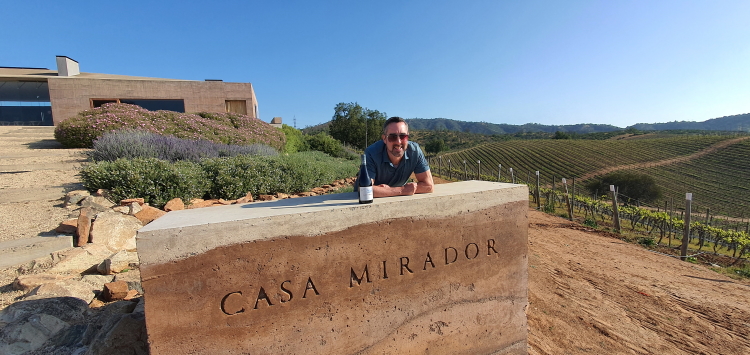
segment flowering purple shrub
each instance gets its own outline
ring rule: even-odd
[[[62,122],[55,128],[55,138],[66,147],[91,148],[94,141],[105,133],[125,129],[135,129],[192,140],[205,140],[219,143],[237,145],[264,144],[281,151],[285,144],[285,136],[283,132],[258,119],[236,113],[179,113],[171,111],[149,111],[135,105],[112,103],[108,103],[99,108],[82,111],[77,115]]]
[[[193,140],[183,139],[172,136],[163,136],[152,132],[141,130],[124,129],[116,131],[107,132],[93,143],[93,151],[89,154],[93,161],[114,161],[120,158],[132,159],[137,158],[155,158],[172,162],[184,160],[198,162],[204,158],[227,157],[242,155],[278,155],[277,151],[270,147],[262,144],[240,145],[231,145],[203,140]]]

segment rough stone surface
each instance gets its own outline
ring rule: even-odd
[[[107,247],[110,251],[115,252],[122,250],[126,250],[135,249],[135,238],[137,230],[143,226],[138,218],[121,214],[113,211],[98,213],[95,220],[92,224],[90,239],[92,243],[103,245]]]
[[[94,288],[88,283],[80,281],[67,280],[51,283],[46,283],[39,286],[30,292],[26,297],[26,299],[35,299],[59,297],[73,297],[78,298],[84,301],[88,304],[95,297]]]
[[[93,289],[99,291],[103,290],[104,284],[114,281],[114,276],[110,275],[103,275],[89,274],[81,277],[81,281],[86,283],[90,285]]]
[[[193,210],[173,212],[140,231],[138,240],[151,354],[180,353],[239,353],[252,349],[258,353],[358,353],[362,354],[405,353],[483,353],[526,354],[527,329],[525,310],[527,303],[527,188],[517,185],[472,182],[458,183],[429,195],[379,199],[369,206],[358,205],[355,193],[276,201],[248,206],[236,205],[204,210],[205,224]],[[178,303],[181,312],[173,311]]]
[[[109,275],[122,272],[124,270],[132,269],[136,265],[138,264],[138,256],[136,252],[130,252],[123,250],[112,255],[103,261],[97,268],[98,272],[105,275]]]
[[[261,201],[273,201],[277,199],[276,196],[272,195],[268,195],[262,194],[258,196],[258,200]]]
[[[88,244],[83,247],[70,249],[56,253],[57,257],[61,259],[48,271],[51,273],[62,274],[81,273],[95,269],[102,260],[112,253],[104,246],[100,245]]]
[[[76,238],[77,236],[76,246],[81,247],[88,243],[90,240],[90,234],[93,214],[93,210],[89,207],[85,207],[80,210],[79,216],[77,220],[77,227]]]
[[[254,202],[254,199],[251,193],[248,193],[247,195],[243,197],[236,200],[235,203],[247,203]]]
[[[140,269],[132,269],[128,271],[114,275],[114,281],[123,281],[127,283],[129,289],[138,291],[141,295],[144,292],[141,283]]]
[[[41,274],[20,275],[13,281],[13,288],[17,290],[25,291],[27,292],[43,284],[48,283],[52,283],[64,280],[71,279],[75,276],[69,275],[49,274],[43,273]]]
[[[140,221],[142,225],[146,225],[154,220],[159,218],[167,213],[167,212],[158,209],[150,206],[143,205],[141,211],[137,212],[134,216]]]
[[[70,219],[60,223],[60,224],[55,230],[55,232],[65,234],[73,234],[76,232],[77,228],[77,219]]]
[[[183,201],[179,198],[174,198],[166,203],[163,210],[167,212],[179,210],[183,210],[185,209],[185,205]]]
[[[105,284],[102,296],[104,300],[108,302],[110,301],[121,300],[128,296],[128,284],[123,281],[118,281]]]
[[[17,302],[0,311],[0,354],[24,354],[39,349],[48,341],[74,324],[82,322],[87,317],[89,312],[87,303],[77,298],[67,297],[59,297],[57,298],[41,299]]]
[[[125,199],[120,201],[120,205],[129,205],[134,202],[140,204],[138,205],[143,205],[145,204],[145,200],[142,198],[134,198],[130,199]]]
[[[111,209],[113,210],[113,211],[124,214],[129,214],[130,210],[130,207],[128,206],[117,206]]]
[[[80,203],[81,206],[91,208],[95,212],[102,212],[107,211],[114,205],[108,200],[100,196],[86,196]]]
[[[134,216],[139,212],[142,210],[142,205],[136,202],[132,202],[128,205],[127,205],[129,208],[128,214]]]
[[[65,207],[77,205],[80,201],[84,199],[85,197],[90,196],[90,193],[86,190],[75,190],[69,192],[65,195],[64,204]]]

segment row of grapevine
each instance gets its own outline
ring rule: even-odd
[[[530,141],[511,141],[485,144],[473,148],[446,154],[431,159],[431,168],[440,175],[460,179],[477,179],[497,181],[499,175],[502,181],[510,182],[509,168],[513,168],[518,181],[524,182],[538,170],[545,181],[551,183],[551,176],[576,177],[611,166],[658,161],[693,154],[732,136],[680,136],[666,138],[610,141],[534,140]],[[717,213],[733,217],[750,216],[750,179],[746,178],[750,173],[750,141],[745,141],[694,160],[663,166],[642,167],[637,170],[654,177],[668,201],[679,199],[687,191],[691,191],[703,201],[701,208],[709,208]]]

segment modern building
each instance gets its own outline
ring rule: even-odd
[[[65,56],[56,56],[57,71],[44,68],[0,67],[0,125],[56,125],[66,119],[75,116],[78,112],[112,102],[135,104],[149,110],[168,110],[180,112],[235,112],[259,118],[257,100],[251,83],[232,83],[209,79],[201,81],[166,79],[80,72],[78,62]]]

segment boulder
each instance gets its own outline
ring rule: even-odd
[[[79,203],[83,207],[90,207],[95,213],[107,211],[115,205],[112,202],[103,197],[99,196],[87,196]]]
[[[55,229],[55,232],[65,234],[75,234],[77,230],[77,219],[68,219],[68,220],[61,222],[59,226]]]
[[[185,209],[185,205],[183,201],[179,198],[174,198],[167,202],[164,207],[164,211],[168,212],[173,211],[179,210],[183,210]]]
[[[239,204],[242,203],[246,203],[255,202],[251,193],[247,193],[246,196],[243,197],[236,200],[235,199],[235,203]]]
[[[261,201],[273,201],[277,199],[275,196],[271,195],[268,195],[262,194],[258,196],[258,200]]]
[[[76,205],[87,196],[90,196],[90,193],[86,190],[74,190],[76,191],[71,191],[66,194],[64,200],[64,207],[74,206]]]
[[[104,301],[108,302],[117,300],[121,300],[128,296],[128,284],[123,281],[116,281],[114,282],[106,283],[103,290],[102,297]]]
[[[46,283],[39,286],[34,289],[25,296],[25,298],[30,300],[37,299],[63,297],[74,297],[83,300],[87,304],[93,300],[95,296],[94,289],[90,284],[80,281],[66,280],[50,283]]]
[[[92,244],[88,244],[80,248],[71,248],[54,254],[61,259],[56,264],[49,269],[49,273],[61,274],[82,273],[91,270],[95,270],[100,262],[113,253],[105,246]]]
[[[89,207],[85,207],[80,210],[80,214],[77,220],[77,227],[76,238],[77,236],[76,246],[81,247],[88,243],[90,240],[90,234],[92,221],[91,221],[93,210]]]
[[[135,290],[142,294],[143,294],[143,289],[141,283],[140,269],[132,269],[128,271],[114,275],[114,282],[120,281],[127,282],[129,290]]]
[[[145,225],[158,218],[166,214],[167,212],[158,209],[153,207],[144,205],[142,206],[142,210],[135,214],[135,218],[139,220],[142,225]]]
[[[129,208],[128,214],[132,216],[134,216],[139,212],[142,210],[142,205],[137,202],[132,202],[126,206],[130,207]]]
[[[109,275],[119,273],[125,270],[131,269],[138,264],[138,254],[135,252],[129,252],[123,250],[112,255],[105,259],[97,268],[98,272],[104,275]]]
[[[88,315],[89,311],[88,304],[80,299],[71,297],[59,297],[15,302],[0,312],[0,354],[22,354],[34,351],[40,348],[51,339],[69,328],[74,324],[82,323]]]
[[[200,199],[192,199],[189,204],[188,209],[198,208],[209,207],[213,206],[215,203],[219,203],[217,199],[206,200]]]
[[[109,275],[88,274],[83,276],[80,281],[88,284],[95,290],[100,291],[104,289],[104,284],[112,282],[115,276]],[[94,292],[97,293],[99,292]]]
[[[316,196],[317,194],[313,192],[307,191],[309,192],[302,192],[297,194],[297,196],[302,197]]]
[[[145,200],[142,198],[133,198],[129,199],[125,199],[120,201],[120,205],[125,206],[125,205],[129,205],[134,202],[140,204],[138,205],[143,205],[145,204]]]
[[[50,283],[54,283],[58,281],[67,280],[75,277],[72,275],[67,275],[51,274],[44,273],[40,274],[21,275],[16,278],[13,283],[13,289],[19,290],[27,292],[43,284]]]
[[[289,195],[284,193],[277,193],[276,196],[278,199],[285,199],[289,198]]]
[[[112,211],[98,213],[92,225],[89,241],[92,243],[106,246],[111,252],[116,252],[122,250],[130,250],[136,248],[135,238],[137,230],[143,226],[137,217],[125,215]]]
[[[130,210],[130,207],[128,206],[117,206],[112,208],[113,211],[124,214],[129,214]]]
[[[147,339],[147,334],[145,324],[145,316],[143,312],[135,312],[122,315],[118,317],[112,317],[108,327],[103,327],[94,338],[89,345],[85,355],[109,354],[117,355],[122,354],[146,355],[149,353]],[[124,302],[133,303],[129,301],[122,301]]]

